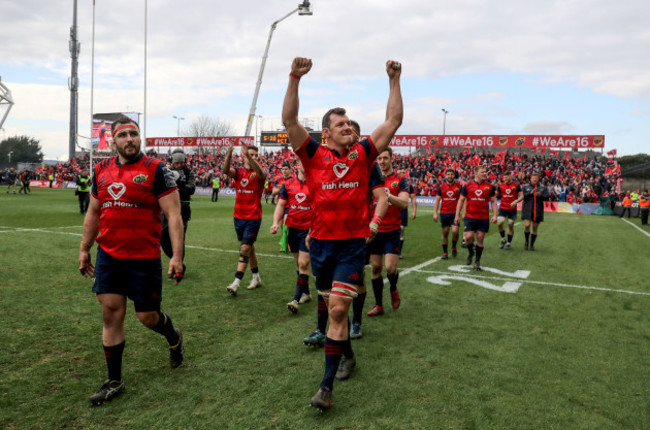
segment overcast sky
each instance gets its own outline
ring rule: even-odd
[[[447,108],[446,134],[605,134],[605,150],[617,149],[619,154],[650,153],[650,2],[646,0],[550,0],[452,1],[412,0],[313,0],[313,16],[291,16],[279,24],[274,33],[257,107],[259,129],[276,129],[293,56],[312,57],[314,68],[301,82],[300,117],[319,119],[329,107],[344,106],[367,134],[384,119],[388,88],[384,61],[394,59],[403,62],[402,86],[406,116],[398,134],[442,134],[443,108]],[[202,114],[230,122],[237,135],[243,134],[271,24],[296,8],[299,0],[191,1],[150,0],[148,8],[146,136],[153,137],[176,136],[178,122],[172,116],[186,117],[181,126]],[[0,136],[27,135],[39,139],[46,157],[67,159],[70,94],[67,85],[70,69],[69,39],[74,0],[0,0],[0,78],[12,93],[15,103]],[[96,0],[94,112],[144,111],[144,0]],[[92,33],[92,0],[78,0],[78,28],[80,44],[79,134],[90,135],[90,105]]]

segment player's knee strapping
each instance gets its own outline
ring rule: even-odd
[[[240,252],[239,258],[239,262],[242,263],[248,264],[249,260],[249,256],[244,254]]]
[[[339,282],[334,282],[332,286],[331,295],[341,297],[347,299],[353,299],[358,296],[357,288],[355,285]]]

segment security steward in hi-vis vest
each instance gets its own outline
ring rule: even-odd
[[[213,202],[217,202],[218,200],[219,191],[220,187],[220,179],[218,175],[212,179],[212,194],[211,201]]]
[[[91,179],[87,169],[84,169],[76,178],[77,187],[76,194],[78,198],[80,213],[84,214],[87,212],[90,200],[90,185]]]

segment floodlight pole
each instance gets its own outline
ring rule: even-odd
[[[244,136],[249,136],[256,110],[256,105],[262,81],[262,78],[268,54],[273,33],[279,23],[296,12],[300,11],[299,15],[312,15],[311,6],[309,0],[304,0],[302,4],[299,4],[297,8],[292,11],[273,23],[271,26],[267,42],[259,72],[254,96],[248,118]]]
[[[444,108],[441,109],[444,114],[443,119],[443,137],[445,136],[446,132],[446,117],[449,112]]]
[[[69,80],[70,98],[70,113],[69,136],[69,160],[73,159],[75,154],[77,143],[78,121],[77,117],[78,111],[78,62],[80,47],[77,37],[77,0],[73,1],[73,24],[70,30],[69,50],[71,55],[71,75]]]

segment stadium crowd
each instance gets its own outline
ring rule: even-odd
[[[503,171],[512,170],[515,179],[522,183],[528,180],[532,172],[537,171],[542,174],[542,184],[549,187],[551,201],[574,203],[578,204],[583,203],[598,202],[598,197],[606,193],[613,201],[621,201],[631,191],[623,191],[620,187],[620,169],[614,159],[606,159],[599,155],[571,156],[569,152],[552,153],[548,155],[536,153],[530,154],[511,152],[506,150],[495,153],[485,151],[465,149],[456,154],[436,149],[430,154],[395,154],[394,163],[396,170],[403,171],[419,196],[433,196],[436,188],[444,179],[444,172],[447,167],[453,167],[458,173],[458,178],[464,183],[472,178],[472,168],[479,163],[488,167],[488,180],[493,183],[497,183]],[[197,186],[210,187],[212,179],[218,175],[221,180],[221,187],[226,188],[230,187],[232,179],[222,174],[225,154],[192,153],[187,156],[188,167],[196,173]],[[50,174],[58,182],[74,180],[81,170],[88,167],[89,159],[87,155],[51,167],[39,168],[30,173],[31,179],[42,180],[51,180]],[[289,148],[272,152],[262,152],[260,158],[261,165],[269,174],[269,183],[273,183],[275,178],[279,177],[282,163],[287,161],[294,162],[297,158]],[[151,151],[147,154],[165,160],[169,156]],[[237,156],[233,161],[234,167],[239,167],[242,162]]]

